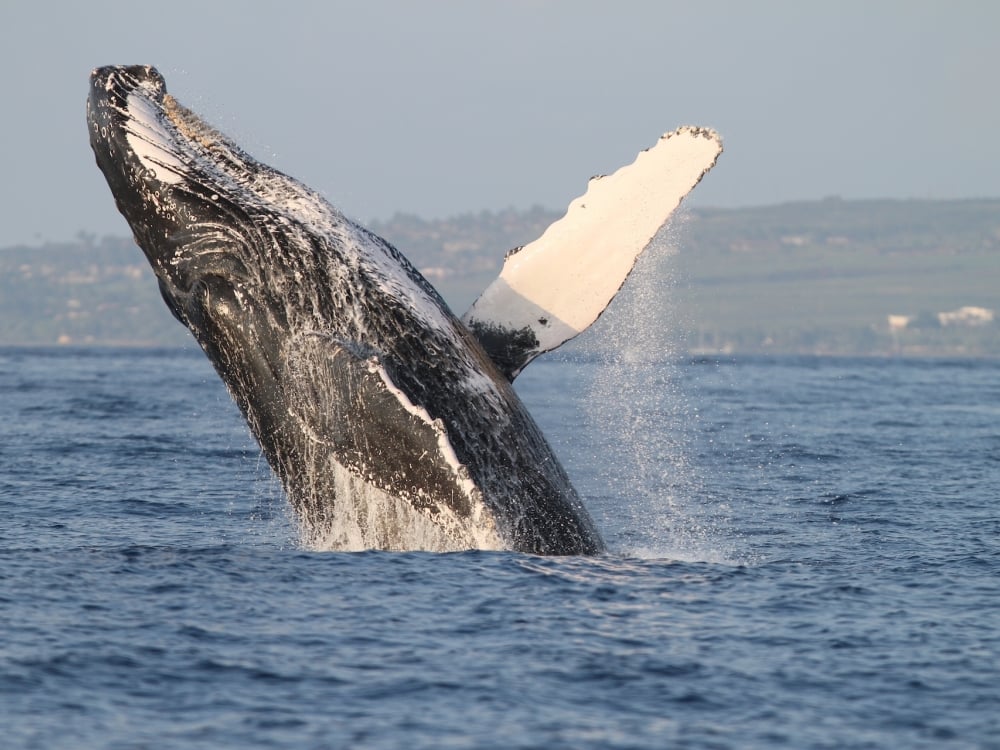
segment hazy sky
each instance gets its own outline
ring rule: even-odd
[[[93,0],[83,3],[0,0],[0,77],[3,112],[0,149],[0,245],[70,239],[80,231],[128,235],[87,144],[85,109],[89,70],[100,64],[154,63],[173,94],[260,158],[309,184],[356,219],[386,218],[398,211],[433,217],[538,204],[560,210],[585,189],[587,178],[629,162],[663,132],[685,123],[713,126],[723,134],[727,152],[691,198],[693,205],[743,206],[822,197],[1000,197],[999,3],[981,1],[663,2],[529,0],[429,2],[410,0],[239,2],[169,0],[142,3]]]

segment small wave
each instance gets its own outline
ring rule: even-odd
[[[735,559],[732,555],[732,551],[727,549],[701,549],[685,547],[655,546],[639,546],[621,551],[625,556],[643,560],[670,561],[688,563],[704,563],[732,567],[742,567],[747,564],[745,560]]]

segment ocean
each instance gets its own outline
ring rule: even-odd
[[[538,359],[518,380],[517,387],[556,450],[608,542],[610,553],[595,558],[546,558],[510,553],[330,553],[302,549],[279,487],[208,361],[196,350],[0,348],[0,748],[31,748],[1000,748],[1000,361],[752,357],[690,359],[652,351],[599,355],[577,350]]]

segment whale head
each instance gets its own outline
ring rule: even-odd
[[[117,66],[94,69],[87,106],[91,146],[117,203],[156,274],[166,302],[175,315],[200,339],[217,340],[215,334],[201,336],[201,327],[218,325],[218,319],[235,313],[228,302],[250,303],[250,297],[260,297],[289,277],[287,263],[296,261],[281,250],[320,227],[334,230],[347,221],[319,195],[292,178],[256,160],[169,95],[163,78],[152,66]]]
[[[169,95],[162,75],[152,66],[100,67],[91,73],[87,115],[91,147],[117,204],[157,277],[162,296],[173,314],[191,330],[240,406],[255,433],[271,443],[281,443],[282,426],[288,422],[276,394],[289,388],[289,347],[312,331],[356,341],[358,333],[337,328],[360,318],[350,310],[351,271],[368,235],[308,187],[255,159]],[[264,444],[269,455],[291,448]]]

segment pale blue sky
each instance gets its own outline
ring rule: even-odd
[[[84,107],[90,69],[101,64],[152,63],[164,73],[170,91],[261,159],[307,182],[356,219],[386,218],[398,210],[429,217],[538,204],[560,210],[585,189],[587,177],[624,165],[665,131],[685,123],[713,126],[723,134],[727,152],[690,201],[702,206],[743,206],[826,197],[952,198],[1000,196],[1000,114],[996,78],[1000,71],[1000,3],[957,1],[717,2],[709,3],[570,0],[297,2],[19,2],[4,0],[0,10],[0,79],[3,104],[0,149],[0,245],[72,238],[78,231],[127,236],[87,144]]]

